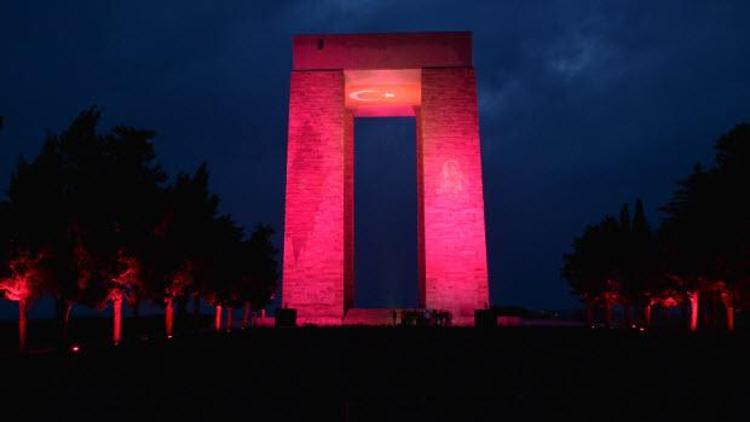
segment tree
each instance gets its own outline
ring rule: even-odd
[[[207,256],[207,264],[202,275],[203,290],[208,302],[214,306],[216,311],[215,318],[215,330],[220,331],[223,325],[230,331],[232,324],[232,310],[239,305],[239,289],[243,279],[247,273],[247,258],[243,242],[244,234],[242,229],[228,216],[223,216],[215,220],[211,235],[206,239],[212,250]],[[227,310],[227,318],[226,323],[222,324],[222,309]]]
[[[6,250],[4,270],[8,276],[5,282],[6,297],[19,302],[19,321],[23,326],[21,330],[21,344],[25,343],[25,310],[30,300],[47,292],[54,292],[58,290],[58,283],[50,283],[48,279],[61,280],[65,279],[64,265],[60,265],[61,257],[65,256],[65,251],[61,249],[64,243],[64,230],[63,225],[67,217],[65,198],[66,190],[61,175],[62,163],[51,135],[45,143],[40,153],[34,161],[29,162],[20,157],[11,176],[6,206],[6,219],[9,229],[2,235]],[[45,283],[39,278],[44,273]],[[39,269],[43,264],[44,270]]]
[[[731,331],[734,327],[734,310],[736,297],[741,296],[741,289],[750,283],[750,199],[747,194],[747,188],[750,184],[750,124],[740,124],[717,140],[715,147],[716,152],[713,173],[718,193],[718,200],[715,206],[721,213],[717,227],[719,257],[717,257],[716,268],[717,279],[713,285],[725,310],[727,328]]]
[[[705,288],[712,273],[715,254],[712,250],[715,243],[712,227],[716,217],[712,208],[714,193],[712,175],[696,164],[691,175],[678,183],[679,187],[672,199],[662,210],[668,215],[662,226],[661,237],[666,253],[665,276],[672,280],[679,290],[686,292],[690,305],[690,329],[694,331],[698,329],[698,322],[700,291]]]
[[[636,282],[634,248],[634,241],[629,207],[626,202],[621,207],[615,244],[614,272],[614,277],[617,281],[618,290],[616,298],[622,306],[626,326],[631,326],[632,322],[632,308],[637,300],[637,295],[633,294],[632,289]]]
[[[571,286],[573,293],[582,298],[587,307],[587,322],[592,324],[594,307],[600,304],[604,306],[607,324],[611,326],[611,308],[618,299],[619,283],[616,277],[618,269],[618,245],[620,228],[617,220],[610,216],[606,216],[602,221],[595,225],[587,226],[582,235],[574,240],[572,253],[564,255],[564,263],[561,273]]]
[[[659,278],[658,269],[658,246],[646,218],[642,200],[637,199],[632,221],[628,219],[627,226],[621,222],[622,238],[621,242],[622,250],[620,263],[621,281],[621,296],[628,325],[632,325],[631,308],[643,308],[646,325],[650,322],[650,314],[652,305],[648,286],[656,286]]]
[[[192,294],[196,300],[196,312],[200,298],[201,288],[208,288],[198,281],[204,272],[213,246],[205,241],[210,238],[218,206],[218,197],[208,190],[209,175],[205,162],[192,175],[182,173],[178,175],[174,183],[167,188],[159,223],[154,229],[155,241],[152,246],[146,266],[148,270],[147,281],[149,297],[157,303],[165,304],[165,330],[168,338],[173,335],[173,326],[175,301],[186,298]]]
[[[587,319],[591,324],[594,305],[603,305],[605,312],[606,325],[612,325],[612,309],[617,303],[622,306],[627,326],[633,325],[632,308],[644,306],[647,301],[646,286],[656,278],[656,243],[645,216],[642,202],[637,199],[633,218],[627,204],[622,205],[618,219],[607,216],[598,224],[586,227],[583,234],[574,240],[572,253],[565,255],[562,275],[570,284],[575,294],[582,298],[587,305]]]
[[[108,298],[113,302],[114,318],[114,342],[119,343],[122,300],[127,300],[136,310],[145,293],[143,263],[147,258],[145,254],[150,250],[149,246],[154,240],[154,229],[159,222],[160,202],[163,194],[162,184],[167,177],[155,161],[155,154],[152,142],[155,132],[140,130],[123,126],[117,126],[103,138],[105,154],[103,158],[107,165],[108,170],[104,176],[100,198],[105,219],[102,231],[110,247],[101,249],[100,259],[104,262],[105,277],[108,281],[109,293]]]
[[[95,274],[92,260],[85,244],[88,229],[85,223],[97,214],[94,185],[100,180],[103,170],[99,158],[102,154],[95,131],[99,116],[99,111],[94,108],[84,111],[74,119],[70,126],[59,135],[49,134],[39,154],[30,163],[20,158],[12,175],[8,193],[10,214],[16,231],[8,239],[40,249],[44,249],[52,262],[51,269],[55,282],[49,286],[50,292],[58,298],[58,309],[63,320],[63,332],[67,333],[67,323],[73,303],[83,301],[96,295],[83,293],[91,286]]]
[[[151,233],[149,229],[156,221],[161,188],[165,175],[154,161],[155,156],[152,144],[153,132],[118,126],[105,135],[99,135],[96,130],[102,113],[94,106],[80,113],[63,133],[49,135],[37,157],[30,163],[20,159],[12,177],[8,195],[11,218],[17,229],[13,237],[18,244],[25,245],[31,250],[45,250],[55,282],[48,289],[59,300],[65,333],[72,305],[77,302],[101,307],[111,300],[115,309],[115,342],[119,342],[122,299],[130,299],[132,304],[139,297],[141,252],[145,250]]]
[[[248,328],[251,309],[261,309],[268,305],[273,299],[279,274],[276,258],[277,251],[271,241],[274,231],[270,225],[258,225],[247,242],[247,254],[249,258],[249,273],[243,278],[239,295],[243,302],[244,308],[242,324],[243,328]]]
[[[49,281],[49,275],[45,268],[45,264],[48,258],[44,251],[34,251],[21,247],[10,253],[6,268],[6,274],[0,275],[0,293],[8,300],[18,302],[19,318],[19,350],[24,351],[26,347],[27,317],[28,308],[33,300],[37,299],[45,290],[45,286]]]
[[[715,164],[712,168],[705,170],[697,165],[690,176],[680,182],[679,188],[671,200],[664,208],[667,217],[662,228],[662,235],[668,252],[667,269],[669,276],[687,292],[691,307],[690,329],[697,330],[701,296],[720,301],[724,306],[727,326],[731,331],[734,326],[734,298],[737,294],[737,289],[748,277],[750,265],[750,216],[750,206],[746,191],[750,178],[750,125],[740,125],[717,140]]]
[[[214,328],[219,332],[224,326],[227,331],[231,330],[233,310],[240,306],[244,307],[242,326],[247,327],[250,310],[262,308],[268,304],[273,296],[278,275],[275,257],[276,251],[270,240],[274,230],[268,225],[259,225],[249,239],[245,239],[243,230],[228,216],[222,216],[215,221],[215,226],[207,240],[213,252],[207,256],[207,265],[200,276],[203,294],[216,310]],[[226,310],[226,322],[222,321],[222,311]]]
[[[263,307],[271,300],[278,276],[270,226],[259,226],[249,240],[229,215],[217,216],[218,198],[208,190],[208,167],[203,163],[193,174],[179,174],[172,185],[165,186],[166,176],[156,161],[152,140],[156,132],[120,126],[99,134],[100,110],[94,106],[79,114],[63,132],[48,135],[38,155],[31,162],[19,158],[8,191],[8,200],[0,203],[0,292],[8,299],[19,301],[22,329],[21,343],[25,343],[25,311],[30,301],[47,292],[57,298],[59,313],[65,334],[73,305],[78,303],[102,309],[113,303],[113,340],[116,345],[122,338],[122,306],[126,301],[137,311],[139,302],[148,298],[165,306],[165,330],[169,338],[173,334],[174,302],[193,295],[196,313],[202,296],[217,308],[217,326],[221,327],[221,309],[226,308],[230,318],[232,308],[246,304],[247,315],[251,307]]]

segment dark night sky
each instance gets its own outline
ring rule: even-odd
[[[118,123],[159,130],[156,144],[161,162],[168,171],[191,170],[206,159],[212,172],[212,188],[222,197],[222,209],[248,228],[261,221],[282,227],[287,107],[292,34],[306,33],[473,30],[479,91],[491,287],[493,303],[562,308],[576,306],[559,274],[562,253],[583,227],[640,195],[654,224],[659,217],[658,209],[670,196],[676,179],[687,174],[695,161],[709,162],[713,140],[738,122],[750,120],[750,49],[749,2],[624,1],[486,2],[351,1],[337,0],[306,2],[268,1],[31,1],[5,2],[0,11],[0,115],[6,116],[6,127],[0,136],[0,186],[6,186],[11,169],[19,153],[30,157],[38,151],[47,130],[60,131],[82,109],[95,103],[103,107],[106,128]],[[402,124],[384,124],[368,130],[367,142],[394,138],[405,130]],[[357,186],[377,186],[377,172],[364,172]],[[395,199],[414,191],[412,186],[393,192]]]

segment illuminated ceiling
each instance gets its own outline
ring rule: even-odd
[[[356,117],[379,117],[402,116],[415,116],[414,107],[421,105],[421,69],[404,69],[402,70],[345,70],[345,99],[347,108],[353,110]]]

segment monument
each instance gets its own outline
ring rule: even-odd
[[[483,191],[475,74],[472,64],[472,40],[469,32],[441,32],[435,33],[324,35],[300,35],[293,38],[293,65],[290,90],[286,179],[282,306],[296,309],[298,324],[341,325],[354,310],[354,190],[354,118],[412,116],[416,117],[418,285],[420,308],[450,311],[454,325],[472,324],[475,309],[487,308],[489,302]]]

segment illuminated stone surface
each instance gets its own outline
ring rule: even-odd
[[[354,278],[353,141],[353,118],[358,117],[414,115],[417,119],[418,269],[419,303],[426,308],[450,311],[457,324],[471,324],[474,309],[485,308],[489,303],[482,179],[475,76],[471,62],[471,35],[467,33],[426,33],[422,34],[327,35],[297,36],[294,40],[294,68],[291,79],[289,115],[282,305],[297,309],[299,323],[339,325],[353,305],[355,283]]]
[[[488,306],[488,293],[482,177],[474,71],[470,68],[453,68],[449,69],[424,69],[422,73],[422,105],[420,110],[423,177],[423,191],[421,196],[424,224],[424,244],[426,307],[433,309],[446,309],[452,312],[455,320],[471,321],[474,310]]]

